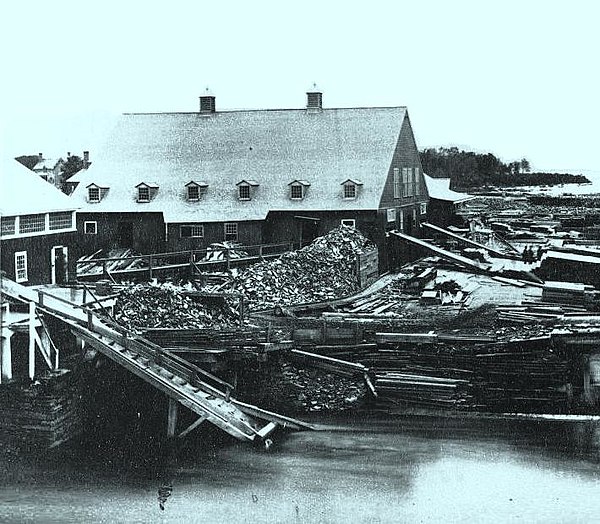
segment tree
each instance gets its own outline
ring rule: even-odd
[[[528,173],[530,172],[531,168],[530,163],[526,158],[522,158],[520,162],[521,168],[522,171]]]
[[[76,155],[70,155],[67,159],[62,166],[60,177],[60,189],[64,192],[65,190],[64,183],[72,176],[86,166],[82,158]]]

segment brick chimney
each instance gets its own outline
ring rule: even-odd
[[[216,112],[215,96],[207,87],[204,93],[199,97],[200,101],[200,114],[211,114]]]
[[[318,88],[316,83],[313,83],[313,85],[307,92],[307,106],[306,106],[308,110],[317,111],[322,110],[322,91]]]
[[[89,157],[89,151],[85,150],[87,151],[83,151],[83,159],[84,169],[86,169],[88,168],[90,164]]]

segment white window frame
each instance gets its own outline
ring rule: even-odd
[[[393,197],[396,198],[401,198],[402,195],[401,190],[401,185],[400,172],[399,168],[393,168]]]
[[[341,225],[354,228],[356,227],[356,219],[341,219]]]
[[[414,167],[414,177],[415,185],[414,192],[415,190],[415,195],[420,195],[421,193],[421,187],[420,180],[421,182],[420,175],[420,168],[416,167],[415,169]]]
[[[295,200],[303,200],[305,195],[304,196],[305,189],[303,184],[297,183],[295,184],[291,184],[290,187],[290,199]],[[297,190],[295,189],[299,189],[300,193],[300,196],[294,196],[294,190]]]
[[[25,235],[38,234],[43,233],[48,230],[48,214],[40,213],[34,213],[36,214],[24,215],[20,216],[18,234]],[[31,223],[37,224],[37,228],[25,231],[23,230],[25,227],[29,227],[24,219],[28,217],[38,217]],[[39,226],[42,222],[40,222],[40,217],[42,217],[43,225],[40,229]]]
[[[73,228],[73,221],[74,215],[73,211],[65,211],[63,212],[52,212],[48,214],[49,230],[55,232],[55,231],[68,230]],[[65,227],[56,227],[56,221],[53,228],[53,218],[56,219],[59,215],[63,215],[66,217],[67,213],[69,216],[69,225]]]
[[[398,215],[398,227],[400,232],[404,232],[404,214],[403,210],[399,210]]]
[[[2,226],[2,230],[0,230],[0,236],[4,237],[8,236],[12,236],[17,234],[18,228],[18,217],[14,216],[9,216],[7,217],[1,217]],[[4,231],[4,225],[10,225],[12,222],[12,229],[7,227]]]
[[[423,203],[425,202],[421,203],[420,204],[420,213],[421,215],[425,215],[427,212],[427,203]]]
[[[200,199],[200,186],[195,184],[191,184],[187,186],[187,200],[193,202],[199,201]],[[196,195],[194,196],[190,195],[191,191],[195,191]]]
[[[92,186],[87,188],[88,190],[88,202],[93,203],[100,202],[101,198],[101,194],[100,187],[96,186]],[[97,192],[97,197],[92,198],[92,191]]]
[[[405,197],[409,196],[409,169],[403,166],[402,171],[402,196]]]
[[[24,282],[28,282],[28,262],[27,251],[20,251],[14,253],[15,275],[15,280],[17,283]],[[22,261],[20,264],[20,260]]]
[[[137,201],[140,203],[146,203],[150,202],[150,187],[148,186],[142,185],[137,188],[138,190],[138,196]],[[144,197],[142,197],[142,192],[144,192]]]
[[[84,235],[97,235],[97,221],[84,221]],[[93,232],[88,231],[88,226],[92,226],[93,224]]]
[[[180,227],[180,238],[204,238],[204,224],[181,224]],[[184,228],[190,228],[190,236],[184,236],[183,233]]]
[[[231,223],[225,223],[224,226],[224,240],[227,241],[234,241],[234,242],[238,241],[239,236],[239,232],[238,223],[233,223],[229,222]],[[228,234],[230,236],[235,236],[235,238],[227,238]],[[228,233],[228,229],[230,230]]]
[[[351,200],[356,199],[357,195],[357,185],[354,183],[350,182],[343,184],[343,198],[346,200]],[[351,188],[352,192],[351,190],[352,195],[349,195],[350,191]]]
[[[251,188],[250,184],[240,184],[238,187],[238,199],[241,200],[246,201],[251,200]],[[242,190],[244,190],[245,195],[242,195]],[[247,195],[246,197],[246,193],[247,191]]]

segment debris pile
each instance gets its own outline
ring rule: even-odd
[[[356,291],[360,288],[356,272],[357,255],[372,248],[373,244],[354,228],[341,226],[314,240],[311,244],[297,251],[286,253],[276,260],[261,262],[247,268],[234,278],[232,285],[234,290],[243,293],[251,310],[256,310],[279,306],[321,301],[338,298]]]
[[[230,325],[238,320],[238,314],[232,303],[232,299],[224,297],[219,300],[207,299],[191,294],[184,289],[168,284],[141,284],[126,288],[121,293],[115,305],[115,319],[123,326],[136,331],[142,331],[146,328],[177,328],[182,329],[215,327],[221,325]]]
[[[319,370],[302,368],[290,363],[282,363],[280,370],[274,371],[264,377],[267,381],[261,384],[261,402],[273,409],[283,409],[297,413],[304,412],[338,412],[356,408],[362,406],[367,396],[367,390],[362,377],[353,378],[340,376]]]

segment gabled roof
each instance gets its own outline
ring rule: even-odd
[[[305,186],[309,186],[311,185],[310,182],[309,182],[305,180],[294,180],[287,185],[290,185],[299,184]]]
[[[203,181],[197,182],[193,180],[184,185],[188,186],[192,186],[207,187],[208,185],[207,183]]]
[[[475,197],[464,193],[460,193],[450,189],[451,178],[434,178],[424,173],[424,177],[428,193],[430,198],[455,203],[459,203],[474,199]]]
[[[14,159],[2,159],[0,166],[0,215],[9,216],[73,210],[79,208],[78,204],[51,184],[45,181],[37,174],[33,172]]]
[[[405,107],[375,108],[325,109],[317,113],[304,110],[260,110],[219,112],[209,115],[192,113],[128,114],[123,116],[93,165],[84,173],[78,173],[70,180],[81,182],[71,197],[84,207],[88,207],[84,187],[91,183],[110,188],[110,192],[101,202],[93,204],[93,212],[155,211],[164,213],[165,222],[191,222],[263,220],[270,211],[365,210],[378,208],[389,168],[406,114]],[[152,180],[160,185],[160,191],[154,199],[141,207],[135,201],[135,186],[142,180]],[[289,199],[289,180],[310,180],[312,190],[301,202]],[[186,184],[191,180],[203,180],[209,185],[200,203],[187,201]],[[359,196],[352,200],[344,199],[340,183],[348,179],[361,180],[364,184]],[[237,185],[240,180],[254,181],[260,185],[250,201],[239,202]]]

